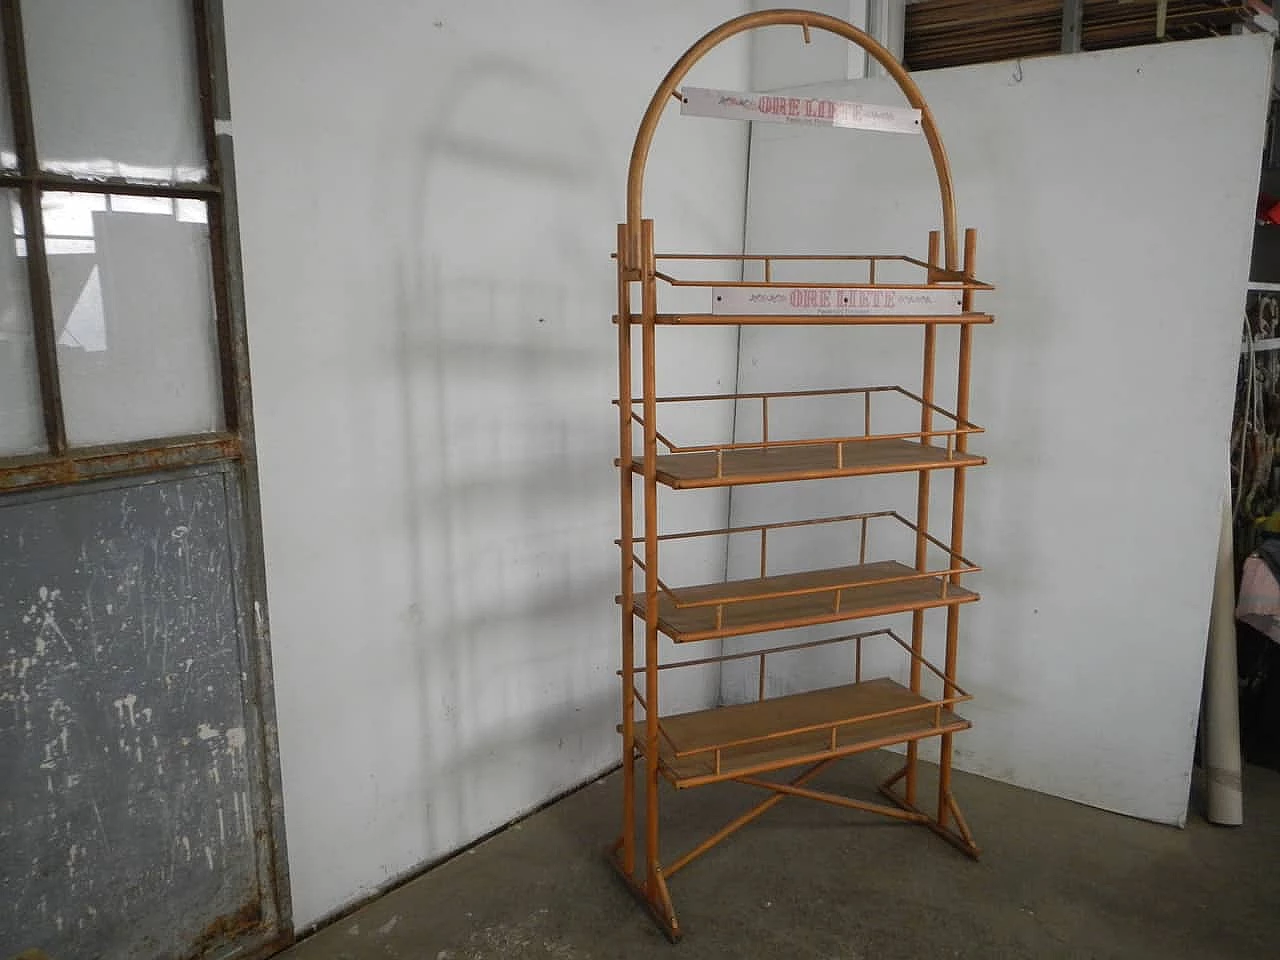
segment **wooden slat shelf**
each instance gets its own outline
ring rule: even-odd
[[[886,439],[882,440],[856,440],[839,443],[812,444],[726,451],[722,454],[707,452],[660,455],[657,459],[657,481],[673,488],[682,489],[813,479],[859,476],[984,465],[987,459],[977,454],[956,452],[907,440]],[[636,472],[643,472],[643,458],[633,458],[632,465]]]
[[[805,390],[655,397],[655,412],[690,406],[734,403],[734,422],[741,431],[750,432],[749,420],[759,411],[757,439],[691,444],[657,429],[657,482],[679,489],[919,471],[984,465],[985,458],[967,451],[968,437],[982,433],[982,428],[900,385]],[[824,436],[798,437],[788,433],[799,423],[826,422],[831,412],[839,413],[838,426]],[[631,398],[633,425],[646,427],[642,398]],[[643,473],[642,445],[632,444],[631,470]],[[918,421],[920,429],[903,431],[904,422]],[[779,412],[789,427],[778,433]],[[770,430],[770,411],[774,411],[774,430]]]
[[[965,312],[948,315],[776,315],[691,313],[660,313],[655,316],[656,325],[934,325],[960,325],[989,324],[994,322],[994,315],[977,312]],[[642,324],[642,315],[632,313],[631,324]]]
[[[659,594],[658,629],[678,643],[744,635],[779,628],[839,622],[859,618],[973,602],[979,595],[960,586],[944,586],[944,577],[934,576],[906,580],[897,578],[917,576],[914,569],[896,561],[881,561],[833,568],[678,588]],[[643,619],[646,607],[643,593],[634,597],[634,612]],[[778,596],[773,594],[808,589],[815,592]],[[675,602],[707,604],[702,606],[678,607]],[[724,601],[721,615],[714,603]]]
[[[971,725],[966,719],[889,679],[883,678],[809,692],[661,718],[661,771],[676,787],[690,787],[887,746],[966,729]],[[720,747],[718,772],[715,747],[730,742],[738,745]],[[873,718],[835,726],[865,716]]]

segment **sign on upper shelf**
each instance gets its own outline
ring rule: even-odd
[[[767,287],[733,286],[712,288],[712,313],[717,315],[822,316],[859,316],[882,315],[915,316],[957,315],[962,311],[962,293],[957,290],[935,289],[889,289],[877,287],[842,288],[818,287]]]
[[[681,115],[771,122],[816,125],[899,133],[921,133],[921,111],[913,108],[866,104],[858,102],[816,98],[728,91],[685,86],[681,90]]]

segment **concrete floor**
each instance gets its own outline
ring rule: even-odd
[[[1280,773],[1252,767],[1246,775],[1246,827],[1216,829],[1195,816],[1185,831],[1140,822],[971,776],[958,775],[953,789],[985,854],[973,863],[927,830],[799,799],[789,799],[672,880],[671,890],[686,938],[672,948],[612,874],[600,852],[614,834],[619,786],[616,774],[569,797],[312,936],[281,956],[289,960],[589,960],[637,958],[783,958],[787,960],[888,960],[914,958],[1274,958],[1280,956]],[[730,785],[664,795],[669,852],[682,851],[760,796],[748,788]],[[894,758],[880,753],[843,761],[813,783],[872,800],[871,783],[893,769]]]

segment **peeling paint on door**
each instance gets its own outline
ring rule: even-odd
[[[231,537],[235,535],[223,473],[210,473],[9,502],[0,507],[0,898],[0,958],[36,947],[59,959],[183,956],[228,917],[261,917],[251,780],[244,704],[241,617],[238,611]]]

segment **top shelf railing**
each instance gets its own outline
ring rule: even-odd
[[[755,287],[847,289],[870,287],[888,290],[923,290],[941,288],[952,290],[993,290],[992,285],[956,270],[949,270],[915,257],[901,254],[768,254],[655,253],[654,262],[672,261],[684,263],[742,263],[744,276],[739,280],[680,277],[669,271],[656,270],[654,274],[658,280],[675,287]],[[774,264],[796,265],[811,264],[867,265],[866,279],[833,281],[818,279],[777,279],[774,274]],[[903,265],[924,270],[924,279],[918,282],[886,281],[878,275],[881,264]],[[761,266],[759,279],[746,276],[749,264]]]

